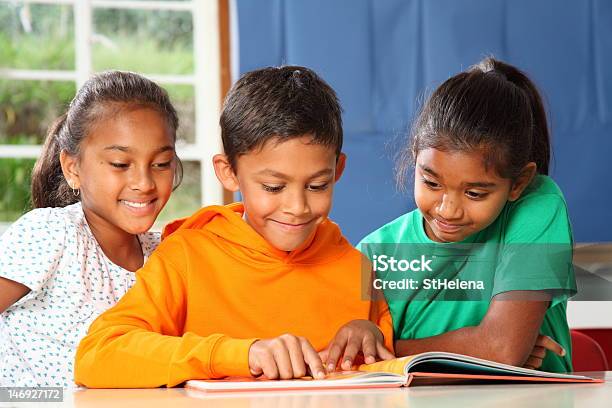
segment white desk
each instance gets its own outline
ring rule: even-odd
[[[399,389],[290,392],[271,392],[216,394],[204,394],[184,389],[75,390],[65,393],[65,401],[61,404],[46,403],[37,405],[45,408],[59,406],[63,407],[94,408],[110,407],[114,408],[131,407],[155,408],[159,407],[182,408],[187,407],[256,408],[332,408],[367,407],[371,408],[388,407],[450,407],[454,408],[503,407],[515,408],[519,407],[558,408],[570,407],[607,408],[612,407],[612,371],[586,374],[591,376],[608,380],[605,384],[530,384],[439,386],[428,386]],[[9,406],[35,406],[32,404],[14,403]]]

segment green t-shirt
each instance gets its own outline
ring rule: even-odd
[[[388,302],[393,319],[396,339],[416,339],[429,337],[464,327],[478,325],[487,312],[491,298],[500,293],[521,290],[542,290],[551,294],[552,300],[541,327],[540,333],[548,335],[564,347],[568,353],[562,358],[549,351],[540,369],[553,372],[571,371],[571,341],[566,316],[566,300],[577,292],[572,265],[572,234],[565,201],[557,185],[547,176],[537,175],[517,201],[507,203],[498,217],[490,226],[458,243],[439,243],[431,240],[425,233],[423,216],[418,209],[402,216],[368,235],[358,244],[358,248],[376,265],[373,259],[378,259],[378,269],[375,273],[379,281],[402,280],[409,277],[416,278],[417,285],[408,290],[381,288]],[[381,254],[398,259],[417,259],[421,261],[415,267],[426,264],[426,268],[389,272],[389,262],[381,273]],[[469,287],[431,286],[433,280],[481,282],[480,287]]]

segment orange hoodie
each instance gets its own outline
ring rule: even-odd
[[[75,381],[81,385],[100,388],[174,386],[190,379],[210,379],[234,375],[249,376],[248,354],[251,344],[259,338],[271,338],[287,333],[306,337],[317,351],[324,349],[342,325],[354,319],[369,319],[377,323],[385,337],[385,345],[393,351],[393,335],[391,317],[385,303],[363,301],[361,294],[361,254],[346,241],[336,224],[327,219],[319,225],[313,237],[294,251],[286,252],[274,248],[242,219],[243,207],[239,203],[226,206],[205,207],[186,220],[181,220],[166,227],[163,241],[144,266],[137,273],[137,282],[118,303],[95,320],[76,352]]]

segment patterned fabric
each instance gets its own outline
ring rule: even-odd
[[[135,274],[112,263],[103,252],[88,226],[80,202],[63,208],[36,209],[26,214],[11,226],[0,238],[0,276],[26,285],[31,291],[0,315],[0,386],[52,386],[73,387],[74,354],[80,340],[85,334],[91,322],[100,314],[115,304],[135,282]],[[159,233],[148,232],[139,236],[145,260],[159,243]]]

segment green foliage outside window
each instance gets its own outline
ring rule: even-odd
[[[92,50],[93,70],[119,69],[158,74],[193,74],[193,35],[192,18],[189,12],[94,9],[93,17],[94,31]],[[0,68],[39,70],[75,70],[74,24],[72,6],[0,3]],[[0,78],[0,144],[41,144],[49,125],[66,109],[76,90],[74,82],[9,80]],[[30,174],[34,159],[0,159],[0,222],[13,221],[30,208],[29,197]],[[187,162],[183,186],[176,191],[160,219],[164,221],[189,214],[200,206],[199,164]],[[178,137],[192,143],[194,128],[194,93],[192,85],[164,85],[178,110],[181,123]]]

